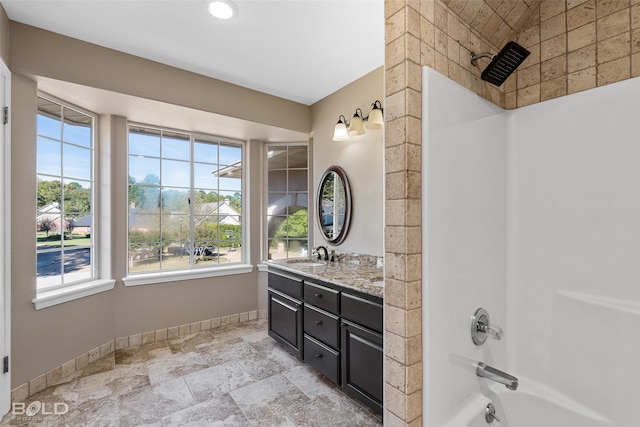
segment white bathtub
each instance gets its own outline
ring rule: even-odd
[[[447,422],[444,427],[485,427],[489,426],[498,427],[611,427],[614,423],[597,412],[549,388],[526,379],[520,379],[520,384],[526,384],[515,391],[509,391],[503,386],[492,386],[485,395],[479,393],[466,402],[456,416]],[[488,403],[495,405],[496,415],[502,421],[489,424],[485,421],[485,409]]]

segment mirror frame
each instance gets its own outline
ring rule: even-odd
[[[345,239],[348,234],[351,216],[352,206],[352,199],[349,181],[345,172],[340,166],[334,165],[328,168],[323,174],[318,188],[316,205],[318,225],[323,237],[329,244],[336,245],[340,245]],[[324,227],[324,222],[322,212],[322,199],[323,189],[325,182],[330,175],[334,173],[342,181],[345,195],[345,216],[343,225],[338,235],[330,239],[325,232]]]

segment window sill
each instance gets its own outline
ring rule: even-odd
[[[37,297],[32,300],[37,310],[60,304],[113,289],[115,285],[115,280],[111,279],[99,279],[59,289],[39,293]]]
[[[253,266],[249,264],[236,264],[236,265],[221,267],[183,271],[172,271],[157,273],[135,275],[129,276],[123,279],[125,286],[132,286],[152,284],[206,278],[239,274],[251,273],[253,270]]]

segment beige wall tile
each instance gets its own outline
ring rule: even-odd
[[[547,40],[558,35],[566,32],[566,13],[560,13],[547,20],[540,22],[540,40],[542,41]]]
[[[632,61],[631,67],[632,71],[631,72],[632,77],[636,77],[640,76],[640,53],[636,53],[632,55],[631,63]]]
[[[580,5],[588,1],[589,0],[566,0],[567,2],[567,9],[570,9]],[[595,4],[594,6],[594,11],[595,9]]]
[[[116,350],[124,349],[129,347],[129,343],[128,336],[126,337],[121,337],[116,339]]]
[[[566,6],[565,1],[553,0],[543,0],[540,4],[540,21],[546,20],[556,15],[565,11]]]
[[[567,56],[567,71],[570,73],[587,68],[592,67],[596,65],[596,46],[592,44],[581,49],[570,52]]]
[[[599,64],[630,55],[630,32],[625,32],[621,34],[604,40],[597,43],[597,60]]]
[[[43,374],[34,379],[30,381],[29,382],[29,396],[31,396],[45,389],[46,387],[46,374]]]
[[[593,23],[587,24],[574,30],[568,32],[567,37],[567,48],[569,52],[579,49],[596,42],[596,26],[595,22]]]
[[[630,11],[631,15],[631,29],[640,28],[640,3],[637,4],[633,6],[632,6]]]
[[[631,53],[633,53],[640,52],[640,28],[638,28],[632,31],[631,32]]]
[[[200,332],[201,328],[201,323],[199,322],[194,322],[190,324],[190,328],[189,333],[191,334],[195,333]]]
[[[23,383],[23,384],[15,388],[11,391],[11,398],[12,402],[22,402],[26,400],[29,396],[29,383]]]
[[[89,365],[89,354],[87,353],[83,353],[83,354],[79,356],[75,359],[76,365],[76,370],[80,370]]]
[[[181,336],[185,336],[190,334],[191,332],[191,324],[183,324],[179,326],[179,335]]]
[[[625,9],[597,20],[597,37],[598,41],[606,39],[630,30],[630,17],[629,10]]]
[[[528,48],[533,45],[540,43],[540,27],[537,25],[517,34],[517,42],[523,46],[523,47]]]
[[[470,26],[480,32],[491,18],[494,13],[488,5],[483,3],[483,4],[480,10],[473,19]]]
[[[540,86],[541,85],[537,84],[532,86],[526,87],[522,89],[518,89],[517,94],[517,103],[518,107],[529,105],[540,102]]]
[[[166,340],[168,337],[168,330],[167,328],[163,328],[155,331],[155,340],[158,341]]]
[[[548,40],[546,40],[541,42],[541,61],[547,60],[566,53],[567,49],[567,34],[561,34]]]
[[[567,57],[563,55],[546,61],[541,64],[540,73],[541,75],[540,78],[542,82],[550,80],[555,79],[561,76],[566,76],[567,72]]]
[[[167,330],[167,338],[170,339],[176,338],[180,336],[180,328],[179,326],[175,326],[173,327],[169,327]]]
[[[520,70],[517,74],[517,88],[520,89],[529,86],[537,84],[540,82],[540,64],[536,64],[532,66],[525,69]]]
[[[405,8],[403,8],[398,11],[389,17],[385,21],[385,40],[387,44],[391,41],[396,39],[405,33]]]
[[[557,98],[563,96],[567,95],[567,78],[566,74],[551,80],[543,81],[540,86],[540,95],[541,101]]]
[[[590,23],[595,22],[596,18],[595,9],[595,0],[590,0],[577,6],[567,10],[567,30],[572,30],[587,24]]]
[[[567,87],[568,94],[570,94],[589,89],[596,87],[596,66],[589,68],[572,73],[568,74]]]
[[[597,85],[601,86],[619,81],[630,78],[630,59],[628,56],[619,59],[601,64],[597,66]]]
[[[480,9],[486,4],[482,1],[475,0],[471,0],[467,2],[467,3],[461,13],[459,14],[465,22],[472,22],[475,16],[479,13]]]
[[[604,17],[613,13],[629,7],[629,0],[598,0],[596,3],[596,14],[597,18]]]

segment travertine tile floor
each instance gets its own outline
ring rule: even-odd
[[[120,350],[98,362],[103,366],[102,371],[45,390],[29,398],[25,405],[40,401],[47,412],[53,412],[54,403],[66,403],[70,409],[63,415],[42,415],[42,411],[33,417],[7,415],[0,424],[0,427],[13,426],[121,426],[339,426],[382,426],[381,417],[341,392],[339,388],[322,377],[285,351],[267,335],[267,320],[256,320],[189,335],[173,340],[152,343],[135,349]],[[64,406],[59,406],[59,412],[64,412]]]

